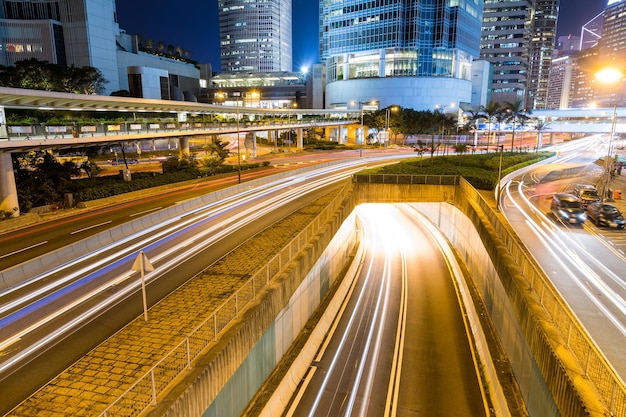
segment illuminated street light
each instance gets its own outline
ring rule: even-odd
[[[615,102],[613,106],[613,113],[607,153],[605,160],[604,178],[602,183],[601,196],[602,200],[606,198],[606,188],[610,181],[610,177],[612,156],[612,145],[616,127],[617,111],[617,102]],[[611,84],[620,81],[624,75],[620,71],[614,68],[606,68],[597,72],[595,75],[598,81],[607,84]]]
[[[365,137],[364,114],[364,107],[365,105],[376,106],[376,100],[369,100],[371,101],[359,102],[360,108],[361,130],[361,141],[359,151],[359,156],[362,157],[362,153],[364,144],[365,142]],[[350,103],[355,104],[354,100]]]
[[[236,138],[237,142],[237,157],[238,177],[238,183],[241,183],[241,164],[240,141],[240,132],[239,109],[239,100],[238,98],[234,101],[236,101],[236,124],[237,134]],[[241,92],[234,92],[233,95],[235,97],[240,97]]]

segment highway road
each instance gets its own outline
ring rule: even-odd
[[[504,191],[501,204],[503,212],[519,237],[525,243],[571,309],[621,378],[626,380],[626,312],[626,231],[598,227],[588,221],[582,226],[561,224],[551,213],[549,206],[553,193],[572,190],[577,183],[597,183],[603,171],[595,162],[606,150],[606,142],[592,136],[591,138],[573,142],[560,148],[562,157],[553,162],[533,169],[509,183]]]
[[[366,251],[361,269],[322,348],[315,359],[286,416],[444,416],[488,416],[484,392],[480,384],[472,349],[467,337],[468,332],[455,288],[451,264],[454,260],[446,258],[432,234],[424,226],[416,209],[408,204],[368,204],[357,207],[357,215],[362,227],[362,243]]]
[[[148,306],[152,305],[247,238],[324,194],[364,166],[388,163],[399,155],[350,160],[302,174],[296,174],[280,180],[268,181],[266,185],[244,190],[232,197],[201,207],[116,241],[101,248],[96,248],[72,261],[42,272],[20,285],[0,292],[0,390],[3,394],[2,410],[7,410],[132,319],[141,314],[141,284],[138,272],[130,271],[140,249],[144,251],[155,267],[155,271],[145,275],[148,292]],[[76,229],[68,218],[68,223],[56,228],[61,233]],[[139,204],[133,207],[136,213],[151,212]],[[101,213],[98,220],[103,221],[105,213],[116,212],[110,209]],[[150,199],[146,205],[159,204]]]

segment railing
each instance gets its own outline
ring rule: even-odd
[[[7,140],[54,139],[120,135],[147,134],[173,132],[188,132],[212,130],[231,130],[237,127],[236,122],[231,120],[222,122],[185,122],[163,121],[128,121],[113,123],[85,124],[75,125],[71,124],[63,125],[36,124],[26,125],[6,125]],[[355,122],[351,119],[340,119],[332,120],[324,119],[286,120],[241,121],[239,125],[240,129],[261,128],[279,128],[287,126],[298,127],[304,127],[316,125],[332,125]]]
[[[102,412],[100,417],[125,416],[134,416],[139,414],[151,405],[156,405],[158,396],[169,388],[176,378],[190,368],[193,361],[198,358],[209,345],[217,340],[222,330],[232,321],[238,318],[265,287],[273,277],[277,276],[285,267],[324,226],[326,222],[337,210],[350,191],[350,187],[347,184],[328,206],[275,256],[246,282],[204,321],[192,331],[141,377]]]
[[[403,174],[356,174],[352,176],[353,182],[360,183],[371,183],[394,184],[430,185],[459,185],[459,176],[455,175],[425,175]]]
[[[535,293],[541,306],[550,317],[590,382],[594,386],[611,416],[620,417],[626,417],[626,386],[602,353],[584,329],[547,276],[528,254],[525,248],[511,230],[502,226],[495,215],[490,215],[490,220],[497,233],[518,265],[529,265],[523,272],[528,281],[529,289]],[[485,213],[493,213],[491,207],[477,191],[471,187],[464,186],[465,192],[479,204]]]

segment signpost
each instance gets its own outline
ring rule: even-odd
[[[153,271],[154,269],[144,252],[140,251],[132,266],[131,270],[140,272],[141,277],[142,289],[143,304],[144,314],[145,321],[148,321],[147,308],[147,303],[144,273]]]

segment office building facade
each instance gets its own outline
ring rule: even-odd
[[[421,110],[431,110],[444,107],[454,108],[471,101],[471,62],[479,56],[480,34],[483,0],[458,0],[443,2],[399,0],[373,1],[344,0],[344,1],[320,1],[320,56],[326,68],[326,108],[358,108],[365,103],[377,102],[380,109],[394,105]]]
[[[279,72],[292,70],[292,0],[218,0],[221,66],[223,72]]]
[[[0,29],[1,37],[0,64],[11,65],[18,61],[34,58],[39,60],[61,65],[78,67],[91,66],[100,70],[110,85],[118,86],[119,82],[116,55],[116,35],[120,32],[115,15],[115,0],[40,0],[36,1],[2,0],[0,11]]]
[[[483,15],[480,58],[492,63],[493,75],[491,88],[492,92],[492,100],[496,102],[509,102],[514,103],[519,100],[525,100],[528,86],[528,75],[530,67],[529,59],[532,30],[532,21],[534,6],[534,0],[485,0]]]
[[[528,83],[525,101],[525,106],[529,109],[545,109],[547,105],[548,89],[551,65],[553,54],[556,44],[556,33],[559,5],[559,0],[535,0],[534,12],[532,16],[532,29],[529,53],[529,62]]]

